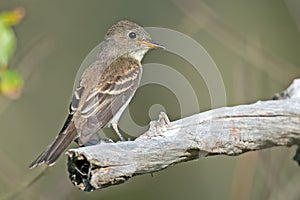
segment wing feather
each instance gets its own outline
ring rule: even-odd
[[[119,58],[114,62],[106,69],[104,71],[99,79],[98,85],[89,92],[85,99],[86,100],[82,99],[82,89],[76,89],[73,98],[71,107],[77,107],[84,100],[80,109],[76,111],[80,112],[80,118],[77,120],[82,120],[81,127],[80,135],[80,139],[83,144],[87,142],[93,135],[107,124],[120,109],[123,105],[129,102],[136,90],[139,84],[142,72],[140,63],[136,60],[131,58],[126,57],[124,58]]]

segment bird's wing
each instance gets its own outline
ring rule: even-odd
[[[72,101],[71,109],[79,108],[80,116],[78,120],[82,120],[80,133],[79,134],[81,143],[85,144],[95,133],[106,125],[120,109],[133,95],[139,84],[142,70],[139,62],[134,59],[126,57],[121,57],[112,62],[103,72],[99,78],[97,86],[91,89],[86,97],[82,99],[85,88],[84,86],[79,87],[75,90]],[[78,107],[82,100],[82,106]]]

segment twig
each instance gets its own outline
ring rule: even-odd
[[[254,104],[220,108],[201,113],[175,121],[170,122],[165,113],[161,113],[157,121],[151,121],[149,130],[133,141],[113,143],[102,143],[98,145],[69,150],[67,154],[69,157],[68,164],[69,176],[74,185],[85,191],[90,191],[122,183],[134,176],[147,173],[152,173],[166,168],[171,165],[182,162],[220,154],[234,156],[250,151],[258,150],[278,146],[290,146],[300,144],[300,101],[296,95],[300,90],[300,81],[296,79],[289,89],[276,96],[284,97],[284,95],[289,99],[280,100],[260,101]]]

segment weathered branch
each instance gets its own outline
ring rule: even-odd
[[[300,81],[296,80],[287,90],[274,96],[274,98],[283,100],[260,101],[254,104],[220,108],[201,113],[172,122],[170,122],[165,114],[161,113],[158,120],[151,122],[149,130],[133,141],[110,143],[102,143],[98,145],[68,150],[68,167],[71,181],[79,188],[85,191],[90,191],[122,183],[136,175],[155,172],[177,163],[201,158],[207,156],[220,154],[231,155],[238,155],[248,151],[252,151],[277,146],[288,146],[300,144],[300,101],[297,96],[300,92]]]

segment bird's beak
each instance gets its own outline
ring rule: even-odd
[[[148,46],[149,48],[154,49],[161,48],[162,49],[166,49],[164,46],[151,42],[140,40],[141,41],[137,41],[140,43]]]

